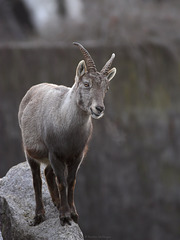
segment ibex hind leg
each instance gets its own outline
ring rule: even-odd
[[[42,200],[42,183],[40,171],[40,164],[37,163],[34,159],[29,157],[30,156],[26,156],[27,159],[31,168],[33,180],[33,183],[35,195],[36,205],[35,216],[33,222],[32,222],[29,224],[34,226],[39,224],[45,220],[45,212]]]
[[[45,169],[44,173],[45,173],[46,180],[48,185],[48,187],[52,200],[54,204],[58,209],[59,211],[60,205],[60,201],[59,194],[56,182],[55,175],[51,166],[49,164]]]

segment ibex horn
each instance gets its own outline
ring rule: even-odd
[[[84,57],[85,62],[87,67],[87,70],[90,71],[96,72],[97,70],[94,62],[88,51],[79,43],[77,42],[73,42],[74,45],[78,46]]]
[[[100,73],[104,75],[107,75],[109,70],[110,70],[112,63],[115,57],[115,56],[114,52],[111,57],[107,62],[105,65],[102,69]]]

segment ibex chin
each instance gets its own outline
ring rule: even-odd
[[[36,225],[44,221],[45,215],[42,198],[42,182],[40,172],[40,163],[46,164],[45,175],[49,191],[53,202],[58,209],[61,225],[70,224],[72,220],[78,222],[78,216],[74,202],[74,192],[77,172],[87,150],[87,146],[92,132],[92,118],[97,119],[102,117],[105,109],[103,101],[111,79],[116,75],[116,68],[110,69],[115,55],[114,53],[99,73],[97,70],[94,61],[87,50],[80,43],[73,43],[78,46],[84,57],[84,60],[80,61],[77,67],[74,85],[70,88],[60,85],[44,83],[33,86],[25,95],[20,104],[18,116],[21,130],[24,150],[26,158],[30,166],[32,173],[36,204],[35,216],[32,225]]]

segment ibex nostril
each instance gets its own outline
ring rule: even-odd
[[[96,110],[100,113],[104,111],[104,107],[102,106],[96,106]]]

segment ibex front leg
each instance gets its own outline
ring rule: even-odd
[[[67,224],[71,225],[71,216],[70,209],[68,204],[67,195],[67,182],[65,176],[65,163],[54,154],[50,154],[50,161],[53,168],[54,172],[56,176],[56,181],[59,193],[60,202],[59,213],[60,221],[62,226],[64,226],[67,222]]]

